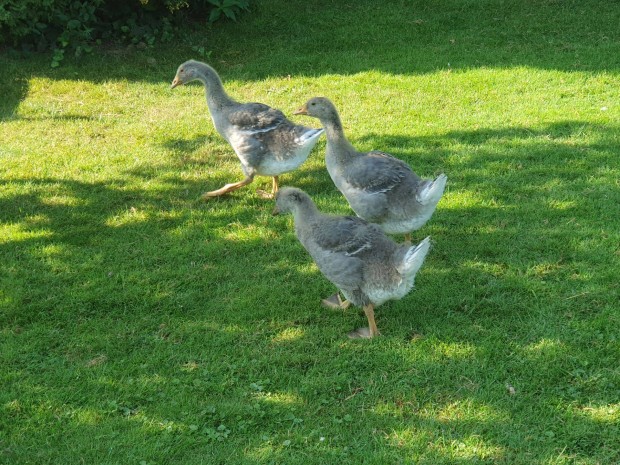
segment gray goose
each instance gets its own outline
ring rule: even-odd
[[[339,115],[334,105],[329,99],[322,97],[314,97],[293,113],[318,118],[326,131],[327,145],[325,159],[327,169],[335,185],[343,194],[356,214],[367,221],[379,224],[387,234],[405,234],[406,241],[411,241],[411,232],[420,228],[430,219],[444,191],[447,179],[446,174],[441,174],[434,180],[424,180],[414,173],[406,163],[386,153],[379,151],[359,152],[349,142],[345,136]]]
[[[216,190],[202,194],[204,199],[221,196],[251,183],[256,175],[273,176],[271,197],[278,191],[278,175],[298,168],[306,160],[324,129],[316,129],[294,124],[286,118],[281,111],[260,103],[240,103],[228,96],[216,71],[210,66],[201,62],[189,60],[179,66],[171,88],[196,80],[201,81],[205,87],[207,104],[216,130],[232,147],[239,158],[245,178],[241,181],[227,184]]]
[[[430,247],[430,237],[426,238],[416,246],[398,244],[391,240],[378,226],[355,216],[337,216],[322,214],[308,195],[300,189],[287,187],[281,189],[276,195],[274,214],[283,213],[293,213],[296,236],[314,260],[322,274],[341,291],[347,300],[341,303],[342,309],[351,305],[362,306],[368,321],[368,328],[361,328],[349,334],[350,338],[371,338],[379,335],[374,316],[374,309],[386,301],[401,299],[413,288],[415,276],[422,265]]]

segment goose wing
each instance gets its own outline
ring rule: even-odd
[[[357,217],[348,216],[346,217],[331,217],[313,227],[311,242],[307,248],[319,268],[325,277],[341,289],[353,292],[359,288],[363,281],[363,253],[373,247],[373,237],[377,233],[374,226]]]
[[[348,183],[353,187],[370,194],[386,193],[393,189],[407,177],[413,174],[409,166],[404,162],[386,153],[379,151],[371,151],[364,156],[353,159],[345,171],[344,175]]]
[[[275,129],[283,124],[290,123],[281,111],[260,103],[245,103],[238,106],[228,114],[228,119],[231,125],[240,131],[256,133],[267,132]]]

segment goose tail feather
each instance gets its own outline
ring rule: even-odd
[[[421,267],[430,249],[430,236],[428,236],[416,246],[413,246],[407,251],[399,268],[400,273],[405,276],[415,276],[415,275]]]
[[[444,191],[446,184],[447,180],[447,176],[442,173],[432,182],[427,182],[417,194],[417,199],[420,204],[425,205],[436,205],[439,201]]]

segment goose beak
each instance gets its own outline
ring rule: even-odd
[[[272,212],[272,216],[276,216],[280,214],[280,211],[278,207],[276,206],[275,206]]]
[[[174,80],[173,80],[170,88],[173,89],[178,86],[182,84],[181,80],[177,77],[175,77]]]
[[[304,106],[301,107],[292,113],[295,115],[307,115],[307,108],[305,104]]]

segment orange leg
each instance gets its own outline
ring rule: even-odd
[[[339,309],[345,310],[350,306],[350,302],[347,300],[342,300],[338,292],[330,297],[321,300],[322,305],[328,308]]]
[[[364,307],[364,311],[367,317],[368,323],[369,323],[370,335],[371,338],[375,336],[379,335],[379,332],[376,325],[374,315],[374,306],[372,303]]]
[[[246,185],[251,183],[253,180],[253,176],[249,176],[241,181],[234,183],[227,184],[220,188],[214,191],[207,192],[201,196],[204,199],[206,199],[223,195],[240,188]]]
[[[278,178],[277,176],[273,176],[272,181],[272,191],[273,192],[269,193],[261,189],[257,190],[257,192],[261,198],[268,199],[273,199],[278,190]]]
[[[351,332],[348,336],[352,339],[356,339],[360,338],[369,339],[379,335],[380,334],[378,330],[375,322],[374,313],[374,306],[372,303],[363,307],[367,318],[369,326],[366,328],[360,328],[356,330]]]

